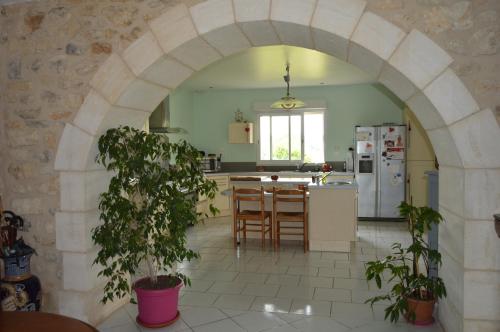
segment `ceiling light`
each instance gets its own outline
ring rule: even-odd
[[[275,102],[271,105],[271,108],[276,109],[280,109],[289,110],[297,108],[301,108],[305,106],[304,102],[294,97],[290,96],[290,77],[289,70],[290,66],[287,62],[286,69],[287,74],[283,77],[287,85],[287,89],[286,96],[283,97],[279,100]]]

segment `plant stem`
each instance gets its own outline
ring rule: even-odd
[[[146,259],[148,267],[149,272],[149,276],[152,284],[155,285],[157,284],[157,273],[154,262],[154,258],[150,256],[152,255],[147,254]]]
[[[416,222],[415,217],[413,209],[410,213],[409,218],[409,223],[410,231],[412,239],[412,245],[415,245],[416,241],[415,231],[415,227],[414,223]],[[416,276],[418,275],[418,258],[415,252],[412,253],[413,259],[413,275]]]

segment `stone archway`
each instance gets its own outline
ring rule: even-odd
[[[500,130],[491,109],[481,110],[460,80],[449,67],[454,59],[418,30],[407,32],[365,9],[367,3],[363,0],[210,0],[191,7],[177,5],[151,22],[148,31],[121,54],[112,54],[101,67],[91,82],[91,89],[73,122],[66,125],[59,144],[55,165],[60,174],[60,210],[56,216],[57,248],[63,252],[63,290],[59,293],[60,312],[92,322],[100,321],[121,303],[116,303],[103,307],[95,305],[101,296],[101,284],[92,265],[95,250],[90,239],[90,229],[98,223],[97,208],[98,193],[106,189],[108,174],[94,163],[98,136],[108,128],[123,124],[141,126],[155,106],[190,75],[215,61],[253,46],[285,44],[315,49],[347,61],[377,76],[379,80],[410,106],[427,131],[440,162],[440,208],[447,221],[440,233],[440,244],[444,262],[441,274],[448,286],[449,296],[440,306],[440,319],[448,331],[459,331],[477,326],[493,326],[500,315],[499,285],[500,267],[499,245],[492,232],[491,214],[500,207],[498,201],[500,170]]]

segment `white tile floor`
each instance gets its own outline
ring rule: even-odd
[[[201,252],[201,259],[181,264],[177,267],[192,279],[192,288],[182,288],[180,302],[181,317],[174,325],[154,331],[163,332],[185,331],[206,332],[268,331],[277,332],[299,331],[358,332],[443,332],[438,323],[426,328],[410,326],[403,322],[396,324],[383,322],[384,305],[376,305],[373,310],[363,302],[368,298],[382,292],[364,279],[364,262],[387,255],[392,242],[397,241],[406,244],[409,240],[403,223],[375,222],[359,222],[359,240],[353,248],[351,253],[311,252],[304,254],[299,242],[290,241],[282,246],[278,253],[268,247],[262,251],[259,240],[249,240],[236,250],[230,237],[231,225],[229,218],[217,218],[196,226],[189,231],[188,240],[190,247]],[[131,332],[150,331],[134,323],[137,312],[136,305],[129,304],[116,312],[97,328],[103,332]]]

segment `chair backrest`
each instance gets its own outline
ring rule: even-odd
[[[278,202],[301,202],[303,206],[303,210],[305,214],[306,208],[306,189],[280,189],[273,186],[273,210],[277,211],[276,210],[276,206]]]
[[[248,201],[259,202],[259,209],[263,214],[265,209],[264,194],[264,190],[262,186],[260,189],[248,188],[235,188],[233,185],[233,207],[236,212],[239,212],[240,201]]]

